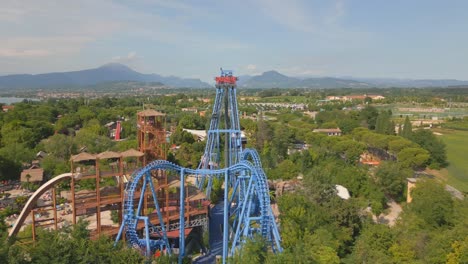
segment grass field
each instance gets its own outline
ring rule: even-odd
[[[441,170],[439,176],[443,179],[450,185],[454,187],[463,192],[468,193],[468,131],[453,130],[443,129],[439,129],[436,131],[442,134],[440,138],[446,143],[447,157],[450,164],[446,169]]]

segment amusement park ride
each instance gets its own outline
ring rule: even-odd
[[[249,239],[256,235],[261,235],[272,252],[282,252],[280,234],[271,208],[267,178],[263,170],[259,156],[254,149],[243,149],[242,144],[236,97],[236,77],[232,75],[232,71],[221,69],[221,76],[216,77],[216,95],[204,152],[198,169],[191,169],[182,167],[165,160],[165,147],[164,114],[151,110],[144,110],[138,114],[138,138],[140,150],[129,153],[104,152],[98,155],[83,153],[73,157],[77,162],[85,160],[89,166],[89,160],[95,160],[95,174],[87,177],[95,179],[96,185],[92,207],[84,200],[76,198],[75,186],[84,173],[72,168],[72,173],[55,177],[56,181],[41,186],[37,195],[30,199],[33,200],[44,193],[47,188],[66,178],[71,180],[72,191],[73,223],[80,211],[87,212],[86,203],[96,213],[97,233],[105,233],[101,228],[100,211],[118,208],[121,222],[119,229],[108,234],[116,234],[116,243],[121,239],[126,240],[129,245],[140,250],[148,257],[156,251],[174,254],[170,239],[178,237],[179,253],[179,264],[185,256],[185,238],[188,230],[197,226],[207,226],[208,202],[203,202],[201,198],[210,197],[214,178],[224,183],[224,195],[218,206],[223,207],[222,230],[222,252],[223,264],[232,255]],[[118,186],[111,202],[106,201],[99,186],[101,178],[109,175],[99,172],[100,159],[114,159],[119,168],[113,175],[118,177]],[[123,176],[129,172],[123,158],[143,156],[144,167],[138,169],[136,165],[131,177],[127,179]],[[35,212],[30,200],[19,217],[24,221],[29,212]],[[22,224],[20,220],[9,234],[17,234]],[[190,188],[197,189],[198,194],[190,195]],[[176,198],[170,188],[178,188]],[[55,228],[57,228],[57,219],[55,210]],[[209,232],[220,232],[217,228]],[[54,208],[56,203],[54,190]]]

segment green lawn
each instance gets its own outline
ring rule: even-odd
[[[440,136],[445,143],[447,147],[447,157],[450,164],[447,169],[448,173],[447,178],[447,183],[460,190],[464,192],[468,192],[468,131],[452,130],[442,129],[437,131],[444,135]]]

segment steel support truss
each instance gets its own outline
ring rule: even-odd
[[[165,250],[170,255],[171,251],[167,236],[167,231],[180,229],[179,244],[179,263],[181,263],[185,253],[185,228],[205,223],[193,221],[186,223],[184,215],[185,209],[184,203],[180,202],[180,219],[178,224],[169,224],[167,229],[162,216],[151,175],[151,171],[162,171],[176,173],[180,176],[180,201],[185,201],[185,178],[190,177],[195,177],[198,188],[205,191],[208,198],[212,189],[213,178],[224,181],[223,249],[223,264],[228,256],[234,254],[245,242],[256,234],[262,235],[272,252],[282,252],[280,234],[270,204],[270,199],[267,178],[262,168],[258,153],[252,149],[242,150],[240,125],[237,107],[235,82],[237,78],[232,76],[232,71],[222,71],[221,77],[217,77],[216,94],[205,151],[198,169],[183,168],[167,161],[157,160],[150,163],[145,167],[134,173],[125,190],[124,217],[116,242],[125,234],[130,246],[143,250],[148,257],[155,249]],[[153,226],[149,221],[148,217],[141,215],[142,205],[147,189],[151,192],[160,224]],[[144,224],[144,235],[140,238],[137,231],[137,226],[141,220]],[[135,203],[135,194],[137,189],[141,190],[139,202]],[[151,239],[150,233],[158,235],[159,239]],[[224,158],[221,158],[221,150],[224,144]]]

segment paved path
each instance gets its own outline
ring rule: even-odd
[[[390,210],[389,211],[387,215],[383,214],[384,213],[380,214],[378,218],[374,216],[373,217],[375,222],[386,224],[390,226],[394,226],[396,223],[396,221],[402,211],[402,209],[400,205],[391,199],[387,204]]]
[[[222,238],[223,240],[223,227],[222,229],[223,218],[224,202],[222,201],[212,208],[210,212],[209,227],[209,233],[210,249],[210,253],[194,261],[193,263],[198,264],[210,264],[215,262],[216,255],[222,255],[223,243]]]

